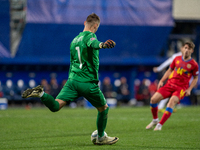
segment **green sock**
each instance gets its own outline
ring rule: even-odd
[[[106,127],[107,122],[107,118],[109,107],[107,109],[102,112],[98,112],[97,118],[97,122],[98,136],[100,137],[104,136],[104,131]]]
[[[46,93],[45,92],[41,98],[41,100],[45,105],[47,107],[53,112],[55,112],[59,110],[59,103],[56,101],[55,100],[52,96]]]

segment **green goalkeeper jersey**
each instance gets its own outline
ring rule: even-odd
[[[70,63],[69,78],[72,79],[82,82],[91,82],[95,81],[95,82],[99,80],[98,76],[99,64],[99,49],[100,49],[99,45],[101,42],[97,40],[97,38],[95,34],[89,31],[85,31],[83,32],[79,32],[81,33],[72,40],[70,47]]]

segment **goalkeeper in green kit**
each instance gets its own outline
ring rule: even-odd
[[[101,145],[109,145],[113,144],[117,142],[119,138],[115,137],[110,137],[104,134],[107,122],[107,117],[109,108],[103,95],[98,85],[99,55],[99,49],[106,48],[112,48],[116,45],[114,41],[110,40],[103,42],[98,41],[95,34],[100,24],[100,18],[94,13],[89,15],[84,23],[84,30],[79,35],[75,37],[71,43],[70,48],[70,64],[69,77],[66,83],[60,92],[55,99],[50,95],[44,92],[43,87],[40,85],[32,89],[28,89],[22,93],[22,98],[35,97],[40,97],[41,101],[53,112],[58,111],[69,102],[76,100],[78,97],[82,96],[86,98],[93,106],[97,108],[98,112],[97,119],[97,126],[98,136],[94,144]]]

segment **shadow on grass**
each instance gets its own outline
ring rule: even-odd
[[[79,133],[75,134],[77,133],[72,133],[70,134],[66,134],[51,136],[39,136],[29,137],[23,138],[9,139],[10,140],[7,139],[6,141],[19,141],[23,140],[21,141],[27,140],[36,139],[51,138],[67,137],[74,137],[78,136],[76,137],[80,136],[79,137],[83,136],[87,136],[91,134],[92,133],[87,133],[81,134]]]
[[[24,149],[36,149],[34,150],[39,149],[73,149],[77,147],[81,147],[85,146],[89,147],[87,146],[93,146],[92,142],[91,144],[79,143],[81,144],[72,145],[68,146],[70,145],[64,144],[49,145],[41,146],[36,146],[38,145],[34,146],[20,146],[12,148],[6,148],[3,150],[10,149],[8,150],[13,149],[21,149],[19,150]]]
[[[47,145],[46,141],[45,143],[44,141],[44,145],[40,144],[40,146],[37,145],[37,143],[34,147],[33,145],[29,146],[8,146],[8,148],[4,148],[5,150],[8,149],[69,149],[73,149],[77,147],[83,147],[94,146],[89,140],[87,144],[83,139],[82,143],[81,141],[78,142],[74,141],[74,144],[72,141],[71,144],[69,141],[64,144],[63,143],[59,144],[52,144],[54,143]],[[86,136],[90,135],[90,133],[78,134],[70,133],[72,134],[67,134],[52,136],[38,136],[22,138],[19,138],[7,140],[7,141],[14,142],[18,142],[23,143],[20,145],[23,145],[24,141],[31,140],[38,140],[43,139],[52,138],[56,140],[58,138],[63,138],[64,142],[66,139],[70,139],[70,137],[76,137]],[[39,142],[42,143],[42,142],[43,141]],[[68,144],[70,143],[70,145]]]

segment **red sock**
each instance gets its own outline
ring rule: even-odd
[[[171,115],[173,110],[172,109],[170,110],[169,111],[167,107],[159,123],[162,125],[166,122]],[[171,112],[171,110],[172,110],[172,111]]]
[[[158,106],[156,107],[151,107],[151,111],[153,116],[153,119],[157,119],[158,117]]]

